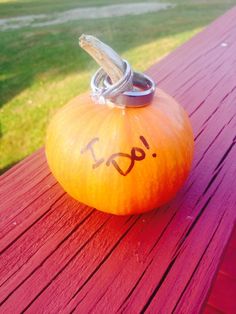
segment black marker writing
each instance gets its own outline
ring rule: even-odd
[[[130,153],[131,154],[121,152],[115,153],[110,156],[107,160],[106,162],[106,166],[110,166],[113,165],[114,167],[118,172],[120,175],[124,176],[128,175],[130,173],[134,166],[136,161],[140,161],[146,158],[146,154],[144,150],[144,149],[137,147],[132,147]],[[100,166],[105,160],[104,158],[97,159],[97,158],[94,151],[93,145],[100,140],[99,139],[98,137],[94,137],[86,146],[86,147],[81,150],[81,154],[85,153],[86,151],[90,151],[91,154],[94,161],[94,163],[92,166],[93,170],[94,169]],[[130,163],[127,169],[122,169],[120,164],[119,163],[120,158],[125,158],[129,159]],[[139,136],[140,140],[146,149],[150,150],[150,146],[144,136]],[[157,154],[153,152],[152,157],[156,158]]]
[[[87,151],[89,150],[91,153],[93,159],[95,163],[92,166],[93,169],[97,168],[99,166],[104,162],[104,158],[98,159],[97,159],[94,151],[93,146],[98,140],[99,142],[99,138],[97,137],[95,138],[93,138],[86,146],[86,147],[81,150],[81,154],[82,154]]]
[[[147,149],[150,149],[150,147],[146,139],[142,136],[139,137],[142,142]]]
[[[108,167],[110,164],[114,164],[113,165],[118,172],[122,175],[125,176],[131,171],[135,164],[135,161],[140,161],[144,159],[146,155],[143,149],[135,147],[134,146],[131,150],[131,154],[121,153],[121,152],[113,154],[110,157],[107,161],[106,164]],[[122,170],[115,159],[118,157],[124,157],[130,159],[130,164],[127,170],[126,171]],[[140,153],[140,155],[136,154],[139,153]]]

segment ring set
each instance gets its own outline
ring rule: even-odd
[[[106,99],[113,103],[128,107],[139,107],[147,105],[151,102],[155,92],[155,84],[152,79],[142,73],[133,72],[128,62],[124,60],[125,66],[125,72],[123,77],[119,81],[112,85],[109,77],[101,67],[94,75],[91,80],[92,97],[99,102],[104,103]]]

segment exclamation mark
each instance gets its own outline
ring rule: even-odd
[[[150,149],[150,147],[147,141],[144,137],[145,136],[141,136],[139,137],[143,144],[147,149]],[[156,158],[157,154],[155,153],[152,154],[153,158]]]
[[[150,147],[148,143],[144,137],[142,136],[140,136],[140,139],[144,145],[147,149],[150,149]]]

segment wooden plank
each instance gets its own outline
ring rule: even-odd
[[[232,235],[225,251],[219,270],[217,274],[216,279],[210,292],[209,298],[208,298],[206,307],[204,310],[204,314],[211,313],[210,311],[215,311],[219,313],[236,313],[235,290],[236,292],[236,271],[235,267],[236,263],[236,250],[235,246],[236,236],[236,227],[235,227]]]
[[[221,264],[220,271],[223,274],[236,280],[236,250],[234,247],[230,246],[228,246],[224,255],[223,263]]]
[[[212,305],[218,310],[224,313],[232,313],[232,314],[236,312],[235,292],[236,290],[236,280],[221,273],[219,273],[217,277],[217,279],[214,285],[214,288],[212,292],[208,301],[208,303],[210,306]]]
[[[204,310],[204,314],[225,314],[221,311],[220,311],[217,309],[207,304]]]
[[[152,68],[148,72],[160,86],[176,98],[190,114],[195,136],[195,156],[191,174],[184,187],[174,200],[165,206],[146,214],[128,217],[117,217],[101,213],[75,201],[65,194],[52,177],[47,167],[43,149],[28,158],[2,176],[0,180],[0,197],[1,201],[0,222],[0,295],[1,313],[11,313],[16,311],[64,313],[73,311],[80,313],[91,311],[102,313],[121,312],[134,313],[143,311],[152,312],[157,311],[184,313],[198,313],[204,302],[224,249],[234,225],[236,201],[235,185],[236,165],[235,129],[236,125],[236,41],[236,8],[234,8],[201,33]]]

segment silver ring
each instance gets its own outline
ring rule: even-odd
[[[107,85],[104,84],[105,80],[107,77],[107,75],[102,68],[99,68],[94,75],[91,80],[91,87],[93,95],[94,96],[103,97],[109,99],[113,98],[117,96],[121,93],[128,90],[132,88],[132,82],[133,72],[129,64],[126,60],[123,60],[125,65],[125,71],[124,75],[119,81],[112,85],[111,84]]]
[[[102,97],[104,103],[106,99],[114,103],[122,106],[131,107],[139,107],[147,105],[152,101],[155,91],[156,86],[152,79],[143,73],[133,72],[132,71],[127,61],[124,60],[126,66],[126,70],[123,78],[115,84],[111,84],[111,81],[107,74],[100,68],[95,74],[92,78],[91,83],[92,92],[92,96],[99,101]]]

